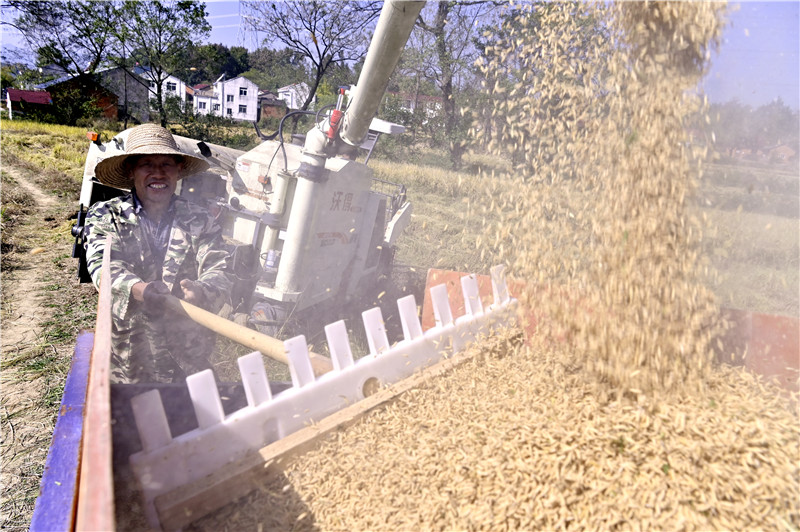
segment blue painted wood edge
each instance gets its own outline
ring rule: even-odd
[[[74,526],[75,512],[77,505],[81,447],[90,361],[94,338],[93,331],[81,331],[78,335],[70,370],[67,377],[60,407],[40,486],[40,492],[35,504],[30,531],[35,532],[73,531]]]

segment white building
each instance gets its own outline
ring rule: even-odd
[[[280,88],[277,91],[279,99],[285,101],[288,109],[300,109],[305,101],[308,97],[310,90],[309,86],[304,82],[300,82]]]
[[[196,113],[203,114],[214,114],[237,120],[256,121],[258,114],[258,86],[250,80],[240,76],[229,80],[218,79],[209,90],[195,91],[193,98],[193,106]]]
[[[211,113],[219,115],[221,114],[219,101],[214,92],[214,86],[202,86],[191,89],[192,99],[192,104],[194,112],[200,114],[207,115]]]
[[[185,82],[170,74],[162,83],[162,96],[165,100],[170,97],[178,97],[181,101],[181,109],[185,109],[186,99],[186,86]],[[151,99],[157,98],[157,85],[155,81],[152,81],[150,74],[146,68],[138,67],[134,69],[134,73],[147,81]]]

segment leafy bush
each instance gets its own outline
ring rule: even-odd
[[[175,132],[188,137],[232,148],[246,150],[256,146],[259,141],[251,124],[236,121],[211,114],[205,115],[188,110],[176,116],[177,120],[173,122]]]
[[[280,123],[282,117],[270,116],[262,116],[261,120],[258,123],[258,125],[261,130],[263,134],[269,135],[278,130]]]
[[[413,158],[415,151],[413,137],[409,134],[404,134],[400,135],[381,135],[378,140],[373,151],[372,157],[380,157],[386,159],[400,161],[408,161],[411,156]]]

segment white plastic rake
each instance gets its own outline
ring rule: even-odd
[[[158,389],[133,397],[131,404],[143,450],[130,456],[130,464],[144,496],[146,517],[150,526],[160,528],[165,524],[155,504],[156,498],[207,478],[228,467],[233,475],[242,459],[347,407],[365,399],[374,390],[393,385],[461,351],[480,336],[487,335],[496,327],[508,326],[514,323],[516,300],[510,297],[504,277],[504,268],[500,266],[491,269],[494,303],[484,308],[480,298],[477,277],[470,274],[461,278],[466,314],[454,319],[445,285],[433,286],[430,291],[436,325],[423,333],[413,295],[397,300],[404,340],[390,346],[380,308],[373,308],[362,313],[370,353],[355,361],[344,322],[339,321],[324,327],[334,370],[315,379],[305,337],[299,336],[285,341],[293,387],[272,396],[261,354],[257,351],[237,359],[247,400],[247,407],[225,416],[213,373],[210,369],[188,376],[187,385],[199,427],[178,436],[172,436]]]

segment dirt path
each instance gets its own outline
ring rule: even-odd
[[[12,182],[5,181],[3,186],[20,186],[34,201],[31,211],[14,230],[15,248],[10,252],[13,268],[2,273],[2,371],[0,375],[0,418],[2,422],[2,437],[0,445],[0,459],[2,463],[2,503],[0,507],[0,529],[26,530],[29,524],[54,425],[54,417],[63,384],[63,375],[51,369],[71,355],[68,348],[54,344],[43,335],[43,324],[61,310],[53,301],[60,285],[54,282],[62,273],[55,264],[57,258],[65,253],[64,241],[54,242],[54,228],[61,223],[66,224],[67,207],[45,192],[23,171],[4,164],[3,172],[12,178]],[[51,371],[43,369],[48,364]]]
[[[57,252],[53,247],[35,246],[24,252],[18,253],[19,267],[3,275],[4,303],[2,337],[2,350],[4,357],[28,346],[37,341],[42,317],[47,313],[42,304],[42,293],[46,285],[41,274],[42,263]],[[46,217],[48,212],[56,205],[56,200],[45,193],[36,185],[26,177],[24,173],[12,167],[4,168],[20,186],[34,199],[35,205],[34,213],[28,217],[27,226]]]

